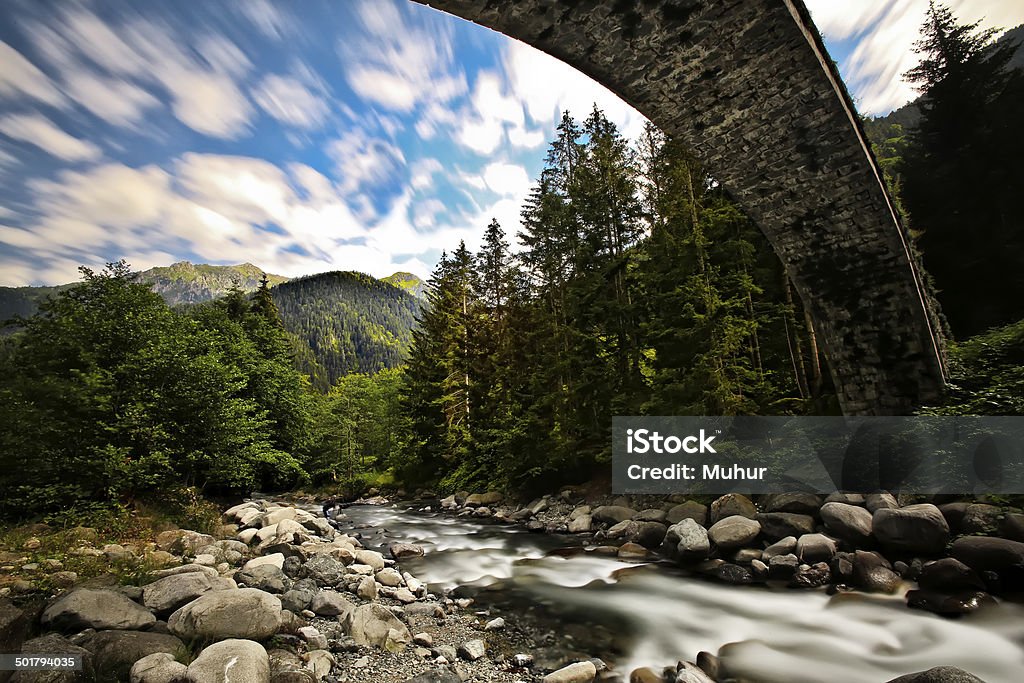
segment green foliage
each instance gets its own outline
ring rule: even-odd
[[[403,361],[411,340],[411,330],[420,304],[413,296],[394,286],[361,273],[351,272],[331,272],[290,281],[272,288],[270,292],[286,329],[311,350],[311,356],[300,351],[300,369],[311,377],[316,388],[325,391],[342,377],[350,373],[372,373],[384,369],[396,367]]]
[[[903,200],[917,234],[925,266],[934,279],[942,309],[956,337],[963,338],[1024,317],[1024,300],[1018,294],[1024,287],[1024,272],[1019,267],[1024,258],[1024,219],[1018,208],[1019,187],[1024,187],[1024,135],[1019,122],[1024,119],[1024,72],[1008,68],[1017,46],[1011,42],[992,44],[994,29],[980,30],[978,23],[960,24],[946,6],[931,4],[917,47],[922,62],[905,76],[921,91],[919,124],[909,132],[898,169]]]
[[[0,486],[5,492],[0,513],[8,516],[60,510],[99,501],[123,501],[179,483],[207,490],[243,491],[258,486],[284,486],[304,478],[301,460],[313,441],[315,399],[302,377],[292,368],[288,345],[278,318],[254,306],[237,290],[223,302],[175,312],[145,284],[140,284],[122,261],[97,274],[83,267],[83,282],[42,303],[39,314],[26,320],[0,357]]]
[[[949,350],[949,383],[947,397],[943,404],[923,409],[923,414],[966,415],[1024,415],[1024,319],[1014,324],[992,330],[959,343],[951,344]]]
[[[428,285],[428,304],[413,335],[402,400],[410,434],[397,472],[405,482],[435,482],[442,491],[496,486],[528,490],[586,476],[610,456],[611,416],[648,412],[713,414],[762,413],[801,410],[826,391],[813,339],[778,261],[757,229],[678,146],[667,144],[652,128],[640,150],[633,150],[597,108],[581,126],[564,114],[537,184],[522,212],[521,250],[514,255],[498,222],[488,225],[480,251],[470,255],[464,244],[442,258]]]

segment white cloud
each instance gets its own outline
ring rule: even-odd
[[[587,117],[595,103],[618,128],[625,137],[635,140],[639,137],[647,120],[644,116],[602,85],[570,66],[549,55],[518,41],[509,41],[504,62],[510,90],[522,103],[532,120],[547,127],[556,120],[560,112],[569,111],[578,121]],[[529,140],[534,143],[537,139],[534,133]]]
[[[487,187],[493,192],[502,196],[508,196],[522,198],[528,194],[532,183],[526,169],[521,166],[507,163],[491,163],[485,167],[482,176]]]
[[[364,35],[353,41],[339,46],[339,52],[344,62],[347,81],[355,93],[365,100],[391,110],[407,113],[419,106],[434,103],[447,103],[466,92],[467,86],[463,71],[455,65],[450,20],[424,12],[418,15],[423,21],[416,25],[408,22],[392,0],[358,3],[356,10]]]
[[[925,18],[929,0],[882,0],[872,3],[839,3],[832,0],[806,0],[813,19],[828,41],[856,41],[856,46],[848,57],[840,62],[840,69],[862,112],[868,114],[883,114],[919,96],[913,85],[903,81],[902,75],[918,64],[918,57],[913,51],[913,44],[919,37],[919,29]],[[982,27],[997,26],[1010,29],[1024,21],[1024,5],[1017,0],[949,0],[948,4],[959,21],[966,23],[983,20]]]
[[[248,132],[253,109],[238,86],[238,81],[252,68],[249,59],[241,49],[222,34],[201,33],[187,42],[168,25],[130,15],[119,24],[109,24],[84,8],[78,7],[62,13],[60,21],[47,26],[29,21],[24,29],[36,48],[61,74],[70,91],[83,106],[114,124],[131,124],[138,120],[142,110],[150,105],[150,94],[139,88],[143,84],[157,84],[170,95],[172,111],[182,123],[205,135],[230,139],[239,137]],[[91,74],[91,82],[81,82]]]
[[[404,169],[406,160],[402,150],[392,143],[384,139],[371,136],[361,129],[354,128],[347,131],[338,139],[328,144],[327,151],[335,163],[337,176],[341,179],[339,184],[343,192],[348,193],[353,192],[367,185],[379,185],[396,179]]]
[[[410,185],[413,189],[420,190],[426,190],[432,187],[434,182],[434,176],[442,172],[444,168],[436,158],[428,158],[419,159],[411,165],[410,174]]]
[[[59,128],[48,119],[40,114],[13,114],[0,118],[0,132],[8,137],[34,145],[51,154],[67,161],[80,161],[95,160],[102,156],[101,149],[92,143],[72,136]]]
[[[237,0],[233,6],[262,33],[269,38],[279,40],[294,32],[294,22],[281,11],[280,5],[274,5],[268,0]]]
[[[263,78],[259,85],[253,90],[253,100],[271,116],[283,123],[301,128],[309,129],[318,127],[324,122],[330,110],[329,106],[323,98],[309,89],[296,78],[272,74]]]
[[[66,104],[64,97],[47,76],[16,50],[0,40],[0,95],[7,98],[28,97],[52,106],[62,106]]]
[[[126,80],[113,77],[104,77],[91,72],[82,71],[65,74],[65,89],[71,97],[97,117],[113,125],[134,125],[143,118],[147,110],[159,106],[159,101],[146,90]]]

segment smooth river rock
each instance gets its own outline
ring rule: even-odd
[[[281,602],[275,595],[253,588],[242,588],[235,590],[208,593],[187,604],[172,614],[168,620],[168,629],[174,634],[185,639],[203,638],[214,639],[238,638],[260,640],[275,634],[280,628],[283,620]]]
[[[205,648],[193,662],[187,667],[186,680],[190,683],[268,683],[270,679],[270,667],[268,654],[261,644],[245,639],[228,639],[213,644]]]
[[[837,502],[824,503],[820,510],[820,516],[827,529],[838,538],[846,541],[857,547],[866,543],[872,538],[872,514],[863,507]]]
[[[937,507],[931,504],[917,504],[898,509],[888,508],[880,508],[873,513],[872,526],[875,536],[883,546],[900,553],[918,553],[934,555],[943,551],[949,538],[950,530],[947,522]]]
[[[43,612],[41,619],[42,624],[56,630],[67,631],[79,631],[89,627],[99,630],[142,630],[155,623],[156,618],[150,611],[132,601],[119,591],[83,588],[68,593],[59,598]]]
[[[708,531],[709,538],[719,548],[728,549],[741,547],[754,541],[760,533],[761,527],[757,521],[744,516],[734,515],[717,521]]]

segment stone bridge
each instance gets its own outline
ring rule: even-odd
[[[765,233],[786,268],[814,322],[845,414],[901,414],[940,395],[944,385],[942,345],[905,237],[850,98],[801,0],[428,0],[431,6],[483,25],[542,50],[580,70],[619,95],[667,133],[687,144]]]

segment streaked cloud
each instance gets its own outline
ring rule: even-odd
[[[103,156],[100,148],[91,142],[77,138],[65,132],[41,114],[12,114],[0,118],[0,133],[13,139],[33,145],[65,161],[75,162],[95,160]]]

